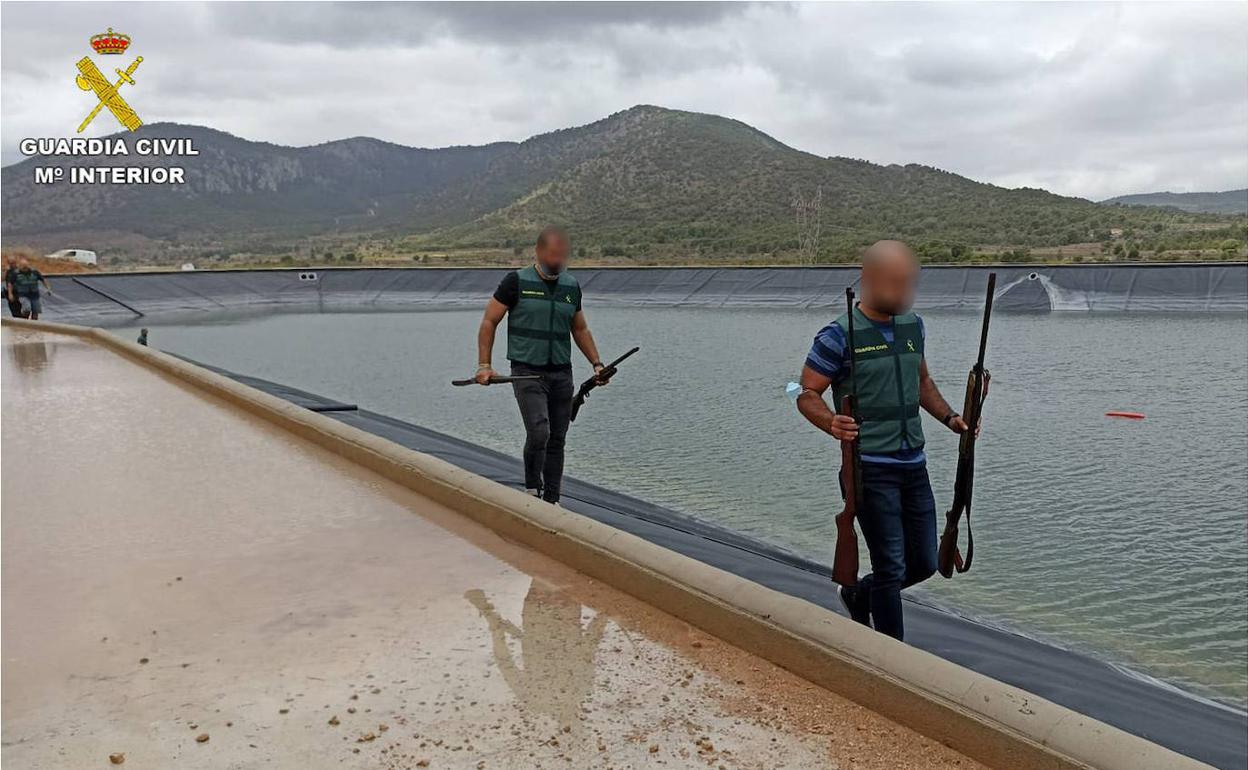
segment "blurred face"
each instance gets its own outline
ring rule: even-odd
[[[24,257],[20,257],[18,261],[18,265],[19,269],[26,270],[30,269],[30,264],[28,259]]]
[[[867,304],[873,309],[892,315],[899,315],[908,311],[914,303],[919,273],[918,261],[908,254],[898,254],[889,256],[864,267],[862,281]]]
[[[536,255],[544,270],[549,274],[557,274],[566,268],[570,249],[567,239],[558,235],[548,237],[545,244],[537,248]]]

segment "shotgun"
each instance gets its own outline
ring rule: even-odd
[[[634,347],[624,354],[607,365],[592,377],[582,383],[572,402],[571,421],[575,421],[582,406],[588,398],[591,391],[598,386],[606,384],[618,371],[618,365],[638,351],[640,347]]]
[[[854,520],[860,508],[862,487],[860,451],[859,440],[841,440],[842,459],[840,473],[840,479],[844,501],[844,508],[835,518],[837,532],[833,565],[833,578],[836,583],[848,587],[857,585],[858,563],[858,541],[854,525]],[[839,413],[850,415],[858,422],[856,392],[856,373],[853,319],[855,294],[851,288],[847,288],[848,323],[847,334],[850,390],[841,400]]]
[[[528,381],[534,381],[542,379],[542,375],[496,375],[489,378],[488,384],[503,384]],[[453,380],[452,385],[459,387],[477,384],[475,378],[466,378]]]
[[[987,339],[995,289],[996,273],[989,273],[977,362],[969,372],[962,415],[968,428],[960,437],[953,503],[946,516],[946,522],[940,541],[938,555],[939,573],[946,578],[951,578],[955,572],[964,573],[971,568],[974,552],[971,524],[972,493],[977,432],[979,426],[991,376],[984,366]],[[959,520],[965,515],[968,534],[966,555],[964,560],[958,548]]]

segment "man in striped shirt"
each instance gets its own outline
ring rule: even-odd
[[[838,440],[858,438],[862,464],[862,508],[856,515],[870,554],[872,570],[853,587],[840,587],[840,596],[852,618],[900,640],[904,635],[900,590],[929,578],[937,568],[936,510],[926,466],[920,407],[958,434],[968,429],[965,422],[949,405],[930,376],[924,356],[925,327],[921,319],[911,311],[920,270],[916,257],[904,243],[881,240],[867,249],[863,258],[860,302],[853,310],[854,350],[850,352],[847,337],[848,311],[816,334],[803,369],[798,407],[809,422]],[[858,422],[850,415],[834,413],[822,395],[831,386],[838,406],[842,397],[856,389]]]

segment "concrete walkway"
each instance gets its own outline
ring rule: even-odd
[[[971,760],[487,530],[438,504],[84,340],[6,327],[3,331],[3,763],[14,768],[108,767],[113,754],[133,768],[552,768],[975,768]]]

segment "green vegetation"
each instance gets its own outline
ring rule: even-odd
[[[1243,216],[1248,214],[1248,189],[1241,189],[1219,192],[1176,193],[1164,192],[1119,196],[1102,202],[1106,204],[1137,206],[1170,207],[1184,211],[1192,212],[1230,214]]]
[[[1108,207],[1032,189],[1006,190],[925,166],[882,166],[845,158],[820,158],[788,148],[743,124],[718,117],[650,108],[638,108],[610,119],[642,123],[631,130],[613,132],[609,152],[579,164],[513,204],[469,222],[410,237],[411,247],[467,250],[493,248],[529,237],[535,223],[551,221],[570,225],[578,242],[594,257],[648,263],[738,261],[784,262],[797,259],[799,232],[792,204],[795,190],[808,195],[822,189],[821,230],[815,263],[853,260],[865,245],[883,236],[907,240],[929,261],[1055,259],[1044,247],[1076,246],[1068,259],[1147,259],[1166,252],[1188,257],[1222,258],[1224,240],[1248,241],[1248,218],[1193,215],[1167,209]]]
[[[246,141],[205,128],[159,125],[142,130],[173,136],[193,134],[201,155],[187,160],[188,185],[181,189],[34,188],[26,162],[3,170],[4,238],[49,249],[63,247],[67,237],[116,261],[224,264],[420,264],[511,263],[527,259],[536,230],[549,222],[569,226],[578,257],[588,263],[622,264],[839,262],[854,259],[864,245],[882,237],[905,239],[929,262],[1238,259],[1248,253],[1248,216],[1184,212],[1174,208],[1104,205],[1034,189],[1007,190],[922,165],[884,166],[847,158],[822,158],[787,147],[744,123],[720,117],[642,106],[585,126],[483,147],[418,150],[361,138],[305,148],[288,148]],[[800,229],[794,197],[812,198],[820,191],[818,212]]]

